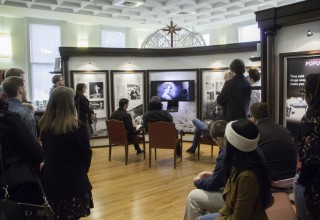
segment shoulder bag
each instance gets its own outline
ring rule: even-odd
[[[54,216],[53,211],[47,200],[44,190],[40,181],[37,175],[34,171],[32,167],[29,166],[29,168],[35,177],[40,187],[43,197],[44,201],[43,205],[39,205],[27,203],[22,203],[10,200],[10,196],[8,190],[9,187],[7,183],[5,170],[4,166],[1,142],[0,143],[0,152],[1,166],[3,173],[2,178],[3,176],[3,182],[4,198],[0,200],[0,219],[3,220],[54,220]]]

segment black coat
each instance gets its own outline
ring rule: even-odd
[[[4,167],[5,169],[7,182],[9,186],[9,193],[11,199],[21,202],[31,202],[38,201],[39,194],[30,195],[29,190],[24,191],[21,195],[21,189],[30,186],[30,190],[38,188],[38,183],[30,169],[31,166],[35,172],[39,173],[40,164],[44,159],[44,152],[42,148],[26,126],[24,122],[17,113],[9,112],[5,112],[0,114],[0,135],[1,147],[3,152],[2,155],[4,162]],[[0,186],[1,188],[0,195],[3,196],[3,192],[2,188],[3,182],[2,170],[0,167]]]
[[[116,120],[123,121],[125,126],[125,128],[127,132],[128,141],[134,141],[134,140],[136,136],[136,132],[135,134],[136,129],[133,125],[132,120],[132,118],[130,114],[126,112],[126,110],[119,108],[114,112],[112,113],[110,119],[114,119]]]
[[[94,114],[93,110],[91,109],[89,104],[90,104],[88,99],[81,93],[77,93],[74,100],[75,102],[76,107],[78,115],[79,120],[85,124],[92,124],[92,122],[91,115]]]
[[[239,74],[235,76],[230,80],[226,81],[219,96],[217,98],[217,103],[223,107],[223,119],[228,122],[231,121],[244,118],[247,118],[250,99],[251,93],[251,87],[249,82],[245,78],[243,74]]]
[[[45,190],[48,196],[58,199],[71,198],[74,196],[80,196],[91,191],[92,188],[87,174],[90,168],[92,153],[90,147],[88,135],[85,127],[81,122],[79,129],[72,133],[58,135],[54,135],[47,133],[42,133],[42,144],[45,151],[46,159],[43,171],[43,181]]]
[[[143,116],[143,126],[145,129],[147,133],[148,131],[148,122],[156,122],[160,121],[169,122],[173,122],[173,118],[171,114],[168,111],[164,110],[148,110]]]

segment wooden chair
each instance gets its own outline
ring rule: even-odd
[[[116,145],[125,146],[125,163],[127,166],[128,162],[128,146],[135,143],[143,143],[144,157],[145,160],[145,141],[144,132],[142,131],[141,135],[137,135],[134,141],[130,142],[128,140],[127,136],[127,132],[123,121],[113,120],[114,119],[110,120],[106,120],[106,124],[108,132],[109,138],[109,161],[111,160],[112,146],[112,145]],[[137,133],[141,131],[137,130]]]
[[[198,147],[197,145],[198,151],[198,161],[200,158],[200,148],[201,144],[211,145],[211,158],[213,155],[213,146],[217,146],[217,145],[213,139],[209,136],[205,135],[204,137],[203,132],[206,131],[208,130],[200,129],[199,129],[198,138],[197,136],[198,140]]]
[[[181,145],[181,162],[182,160],[182,151],[183,153],[182,146],[182,133],[180,133],[180,138],[177,138],[177,134],[174,123],[168,122],[158,121],[160,122],[156,122],[148,123],[149,132],[149,167],[151,167],[151,149],[154,148],[155,150],[155,161],[157,158],[157,154],[156,152],[157,148],[166,149],[173,149],[174,151],[174,170],[176,167],[176,146],[179,142]]]
[[[288,194],[283,192],[279,192],[275,193],[272,193],[273,199],[274,197],[274,202],[272,206],[265,210],[268,217],[269,220],[297,220],[297,218],[290,201]]]

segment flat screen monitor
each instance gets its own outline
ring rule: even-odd
[[[160,97],[162,101],[172,101],[170,100],[179,101],[194,101],[195,99],[195,81],[193,80],[176,80],[172,81],[151,81],[151,97],[154,96],[158,96]]]

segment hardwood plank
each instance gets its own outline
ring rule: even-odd
[[[201,145],[201,156],[198,162],[196,154],[190,154],[185,152],[186,146],[191,144],[184,143],[183,161],[177,160],[177,168],[173,170],[173,150],[157,149],[157,162],[152,157],[152,168],[148,167],[148,153],[144,161],[143,155],[136,155],[132,145],[129,148],[129,156],[128,165],[124,165],[124,147],[120,146],[112,148],[112,157],[110,163],[108,160],[108,148],[93,148],[93,157],[89,175],[93,188],[93,196],[95,208],[91,210],[91,216],[82,219],[89,220],[120,220],[124,219],[129,220],[183,219],[186,199],[189,193],[194,187],[192,180],[195,175],[204,170],[212,170],[214,166],[214,162],[218,152],[218,147],[214,147],[214,158],[210,157],[210,146],[206,145]],[[146,149],[149,149],[147,144]]]

